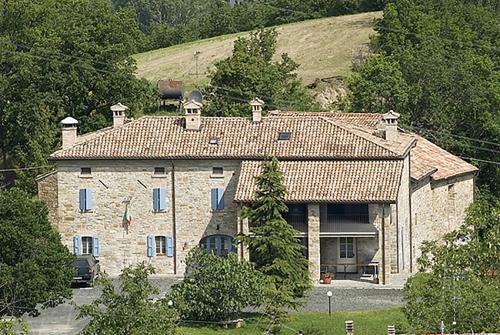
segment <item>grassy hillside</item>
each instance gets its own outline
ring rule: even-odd
[[[317,79],[339,75],[346,75],[350,69],[352,57],[365,47],[369,40],[369,36],[374,33],[372,28],[374,19],[381,16],[381,12],[374,12],[313,20],[290,24],[276,27],[279,34],[277,54],[287,53],[301,65],[298,73],[305,85]],[[159,79],[172,79],[183,80],[188,87],[205,84],[206,76],[214,62],[230,56],[235,38],[246,35],[247,33],[229,35],[178,45],[172,47],[150,51],[136,55],[138,68],[137,72],[138,76],[155,82]],[[198,59],[198,71],[203,74],[197,77],[194,75],[196,68],[194,57],[195,52],[200,52]]]

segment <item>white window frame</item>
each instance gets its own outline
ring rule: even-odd
[[[80,254],[83,255],[92,255],[93,253],[93,237],[91,236],[82,236],[81,239],[81,250]]]

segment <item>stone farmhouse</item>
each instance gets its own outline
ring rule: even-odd
[[[262,159],[266,156],[278,157],[288,192],[286,200],[290,207],[285,219],[297,229],[309,260],[312,277],[317,283],[324,272],[342,275],[378,277],[380,284],[394,283],[416,271],[416,263],[422,241],[437,238],[462,224],[465,210],[472,201],[476,168],[419,136],[399,129],[397,124],[398,114],[391,111],[386,114],[275,112],[262,116],[262,100],[251,101],[252,117],[202,117],[202,104],[192,101],[184,105],[185,116],[147,116],[134,120],[125,120],[126,106],[119,104],[112,107],[113,126],[89,134],[77,135],[77,121],[69,117],[62,121],[62,148],[49,156],[57,170],[38,177],[39,196],[48,204],[51,217],[65,244],[77,254],[93,254],[100,260],[101,268],[113,276],[119,274],[122,268],[144,260],[151,263],[159,274],[182,276],[185,270],[185,259],[189,250],[198,245],[219,255],[235,252],[242,258],[249,258],[248,251],[233,244],[234,234],[249,232],[249,223],[239,217],[240,207],[253,200],[255,188],[254,177],[260,173]]]

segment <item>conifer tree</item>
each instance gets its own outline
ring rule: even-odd
[[[265,306],[268,312],[282,312],[284,308],[296,308],[301,304],[299,299],[311,286],[308,268],[308,261],[302,252],[303,247],[297,238],[299,232],[286,222],[282,214],[289,210],[284,200],[287,191],[283,183],[283,177],[276,157],[262,162],[262,174],[256,177],[258,189],[255,194],[255,202],[242,209],[242,218],[248,219],[250,234],[246,236],[239,236],[238,240],[248,247],[257,269],[263,273],[268,279],[269,284],[265,299]]]

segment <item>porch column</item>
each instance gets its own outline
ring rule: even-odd
[[[317,283],[320,278],[320,208],[319,204],[308,204],[308,249],[309,267],[311,278],[313,281],[313,283]]]

